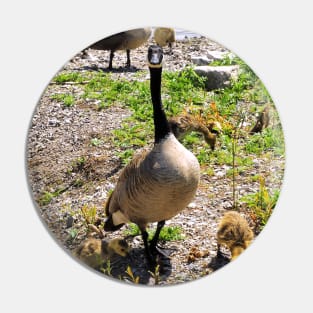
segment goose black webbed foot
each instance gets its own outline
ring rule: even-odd
[[[156,257],[160,256],[162,257],[169,258],[171,253],[173,252],[171,251],[176,249],[169,249],[162,247],[158,245],[157,245],[153,247],[150,247],[150,251],[152,255]]]

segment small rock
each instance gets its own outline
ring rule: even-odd
[[[56,119],[49,119],[48,121],[48,125],[51,126],[55,127],[60,126],[60,121]]]
[[[214,60],[221,60],[225,58],[227,56],[228,56],[232,59],[234,56],[234,55],[226,51],[221,51],[215,50],[213,51],[208,51],[208,58]]]
[[[237,66],[198,66],[193,70],[200,76],[205,77],[207,78],[205,83],[207,91],[208,90],[212,90],[217,89],[224,88],[230,85],[231,79],[235,79],[238,77],[239,67]]]
[[[207,57],[203,56],[197,57],[199,56],[194,56],[192,57],[191,58],[191,62],[196,65],[201,66],[210,64],[212,61],[212,59],[208,59]]]
[[[68,228],[72,227],[74,223],[74,219],[73,216],[69,215],[67,218],[66,223],[66,228]]]
[[[187,207],[193,209],[197,207],[196,203],[195,202],[191,202]]]

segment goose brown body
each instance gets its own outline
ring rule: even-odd
[[[151,34],[151,28],[138,28],[118,33],[105,38],[89,46],[89,48],[101,50],[114,50],[112,51],[120,50],[135,49],[145,43],[149,38]]]
[[[123,171],[107,206],[107,213],[112,214],[113,220],[115,225],[131,221],[139,225],[139,227],[146,227],[146,223],[157,222],[170,219],[187,206],[194,196],[199,182],[199,165],[197,160],[193,154],[182,146],[171,133],[166,139],[155,145],[151,151],[137,156],[131,162]]]
[[[138,28],[118,33],[111,36],[105,38],[89,46],[87,49],[89,48],[97,50],[111,50],[109,68],[112,68],[112,61],[114,56],[114,52],[118,50],[127,50],[127,66],[130,67],[130,50],[135,49],[139,47],[145,43],[149,38],[151,34],[151,28]]]

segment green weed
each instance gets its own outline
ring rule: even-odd
[[[81,212],[87,225],[90,224],[94,225],[97,219],[97,208],[95,206],[91,206],[85,205],[81,208]]]
[[[259,178],[259,192],[250,194],[241,197],[240,201],[247,204],[248,207],[256,218],[259,226],[260,232],[266,224],[268,220],[271,215],[279,196],[279,190],[274,190],[272,195],[268,190],[265,185],[265,180],[261,175]]]
[[[185,237],[182,233],[182,231],[181,227],[177,226],[164,226],[161,231],[159,237],[160,240],[169,241],[183,240]],[[128,225],[128,229],[126,230],[125,231],[125,235],[128,236],[136,236],[141,234],[140,230],[136,224],[132,223]],[[148,239],[150,240],[153,238],[154,232],[152,229],[147,229],[149,235]]]
[[[123,165],[124,165],[128,164],[131,159],[132,159],[134,152],[134,150],[130,149],[126,149],[128,150],[123,151],[120,153],[118,153],[118,157],[120,158]]]
[[[77,72],[64,72],[59,74],[54,77],[53,81],[58,84],[63,84],[67,82],[75,82],[80,83],[84,81],[84,77]]]
[[[92,138],[90,141],[90,142],[92,146],[96,146],[96,147],[101,145],[103,142],[104,141],[98,138]]]
[[[73,106],[75,102],[75,99],[73,95],[72,94],[68,94],[61,93],[57,94],[51,95],[51,99],[55,100],[59,102],[62,102],[64,106],[69,107]]]
[[[58,196],[62,193],[66,191],[69,188],[63,187],[58,187],[55,191],[49,192],[51,191],[44,191],[42,195],[39,197],[38,202],[41,206],[44,206],[50,203],[53,199],[54,198]]]
[[[137,276],[134,275],[130,266],[127,266],[127,268],[125,272],[129,277],[133,283],[138,284],[140,279],[140,278],[141,277]]]

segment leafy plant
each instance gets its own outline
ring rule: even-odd
[[[68,173],[77,172],[83,169],[84,165],[86,162],[86,158],[85,156],[82,156],[78,157],[71,162],[70,166],[67,171]]]
[[[42,195],[39,197],[38,202],[40,205],[44,206],[48,204],[52,201],[52,199],[58,196],[62,193],[66,191],[68,188],[61,186],[63,187],[59,187],[54,191],[44,191]]]
[[[131,267],[128,264],[126,271],[125,271],[126,273],[130,278],[133,283],[137,284],[139,283],[140,277],[138,276],[135,277],[135,276],[132,271]]]
[[[132,159],[134,152],[134,150],[130,149],[126,149],[128,150],[123,151],[120,153],[118,153],[118,156],[121,160],[123,165],[124,165],[128,164],[131,159]]]
[[[67,230],[67,232],[69,235],[69,240],[73,241],[77,236],[78,234],[78,230],[75,228],[69,228],[71,229]]]
[[[95,206],[91,206],[85,205],[81,208],[81,212],[84,218],[87,225],[90,224],[95,224],[97,217],[97,208]]]
[[[263,176],[259,176],[259,191],[256,193],[246,195],[241,197],[240,201],[247,204],[248,207],[252,212],[255,216],[259,225],[260,230],[262,230],[271,215],[279,196],[279,190],[274,190],[272,196],[265,185],[265,180]]]
[[[92,138],[90,142],[92,146],[98,146],[102,144],[103,142],[104,141],[98,138]]]
[[[150,275],[154,278],[154,281],[155,285],[158,285],[160,281],[160,266],[159,264],[155,267],[154,271],[155,272],[149,271]]]

